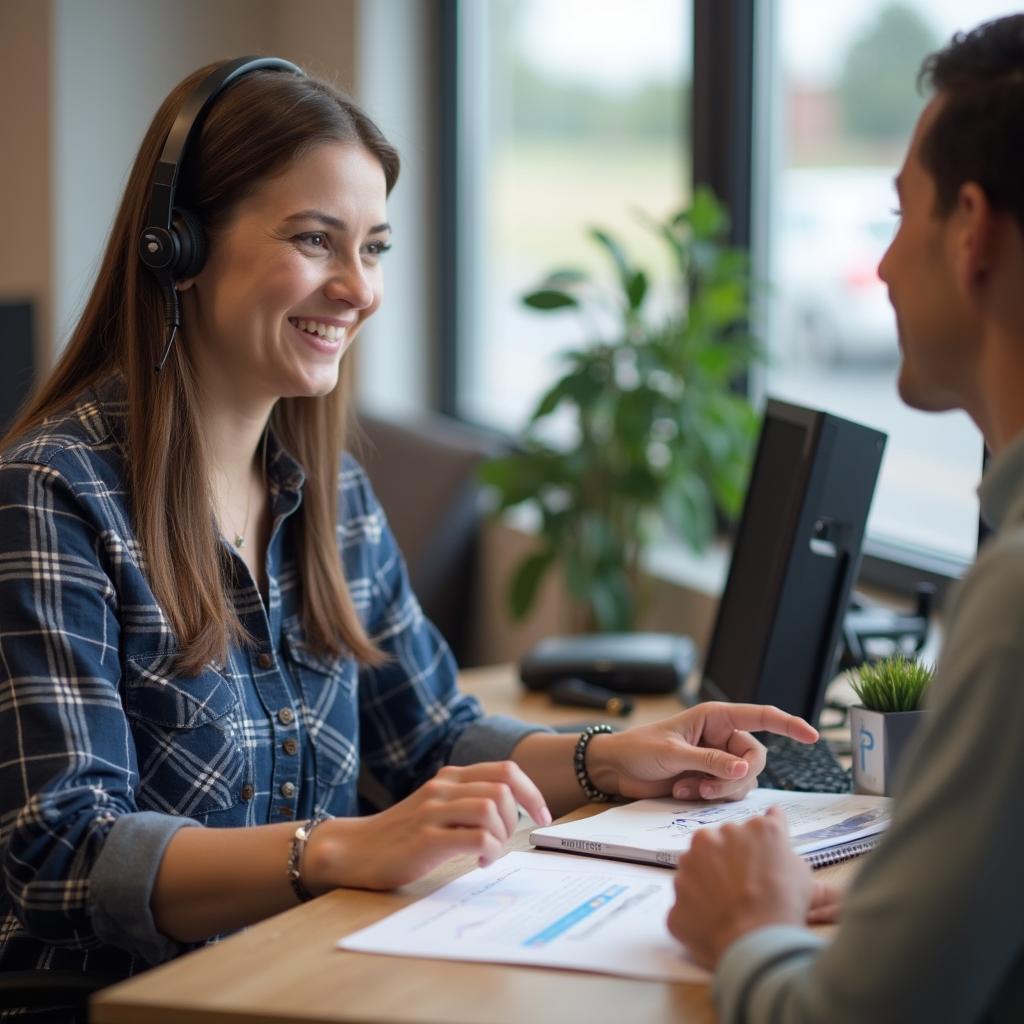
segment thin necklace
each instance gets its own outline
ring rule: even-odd
[[[247,491],[247,499],[245,516],[241,533],[236,531],[233,541],[234,546],[240,550],[245,546],[249,523],[251,508],[251,503],[252,489],[250,481]],[[265,487],[266,477],[266,461],[267,457],[266,428],[261,438],[261,443],[262,451],[261,455],[262,461],[262,482]]]
[[[247,500],[245,516],[241,533],[236,532],[233,542],[236,549],[242,549],[245,545],[249,522],[251,507],[251,496],[252,490],[251,481],[247,490]]]

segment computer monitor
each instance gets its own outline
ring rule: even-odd
[[[886,434],[827,413],[774,400],[768,400],[727,580],[702,672],[701,698],[773,704],[815,722],[819,713],[825,687],[833,669],[844,614],[860,562],[865,527],[886,440]]]

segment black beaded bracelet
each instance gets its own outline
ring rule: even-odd
[[[588,800],[595,802],[607,802],[613,799],[613,795],[598,789],[591,780],[586,767],[586,750],[593,736],[600,734],[612,733],[616,730],[605,724],[589,725],[580,733],[574,751],[574,769],[579,784]]]

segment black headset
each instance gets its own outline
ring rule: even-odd
[[[205,234],[197,215],[175,205],[175,194],[181,169],[191,140],[198,135],[206,115],[220,94],[239,77],[256,70],[276,70],[304,76],[302,69],[283,59],[268,57],[244,57],[224,64],[201,81],[185,99],[168,135],[153,178],[146,224],[139,239],[138,253],[142,263],[155,275],[163,292],[168,334],[161,358],[154,366],[157,373],[163,368],[180,324],[180,313],[176,281],[197,275],[205,262],[207,248]]]

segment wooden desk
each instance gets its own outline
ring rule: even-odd
[[[704,1024],[715,1019],[707,986],[654,982],[559,970],[378,956],[335,950],[336,939],[370,924],[429,893],[475,866],[475,860],[464,856],[399,891],[384,894],[341,889],[266,920],[217,945],[207,947],[106,990],[93,1001],[90,1019],[98,1024],[239,1024],[283,1024],[294,1021],[339,1022],[392,1022],[398,1024],[500,1024],[528,1020],[533,1024],[560,1024],[581,1019],[589,1024],[624,1021]],[[554,725],[602,719],[583,709],[553,707],[544,695],[523,693],[510,667],[464,672],[462,688],[477,695],[489,712],[509,714]],[[635,724],[655,720],[680,709],[674,698],[645,698],[629,719],[606,719],[611,722]],[[824,869],[820,875],[842,882],[852,876],[855,862]],[[528,849],[526,826],[512,840],[513,849]],[[573,816],[597,813],[601,807],[586,807]]]

